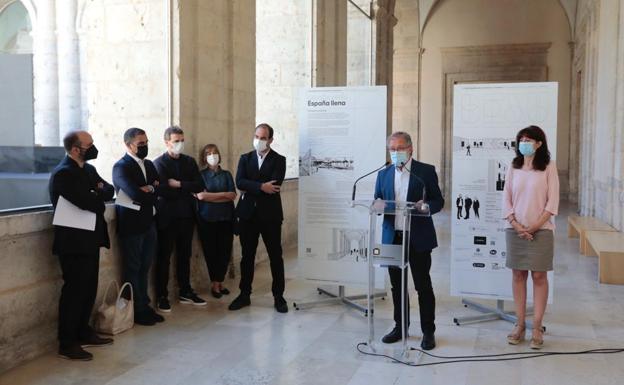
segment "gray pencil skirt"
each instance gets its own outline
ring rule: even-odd
[[[540,230],[535,233],[532,241],[528,241],[519,237],[514,229],[506,229],[506,242],[507,246],[506,267],[518,270],[543,271],[553,271],[554,241],[553,230]]]

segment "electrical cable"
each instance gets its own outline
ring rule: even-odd
[[[415,348],[410,348],[411,351],[417,351],[430,357],[444,360],[440,361],[427,363],[415,363],[404,361],[394,357],[381,353],[372,353],[363,351],[360,346],[367,346],[367,342],[361,342],[356,345],[357,350],[361,353],[367,355],[387,358],[399,363],[409,366],[416,367],[439,365],[453,363],[476,362],[497,362],[517,360],[552,356],[571,355],[598,354],[611,354],[624,352],[624,348],[602,348],[579,351],[563,352],[540,351],[491,354],[459,356],[447,356],[435,355],[423,350]]]

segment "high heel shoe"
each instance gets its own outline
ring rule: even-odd
[[[544,329],[542,327],[535,329],[535,327],[532,331],[532,336],[530,342],[530,348],[536,350],[538,350],[542,348],[544,343],[543,337]]]
[[[525,338],[526,330],[525,325],[520,326],[522,325],[515,324],[513,329],[511,333],[507,335],[507,342],[512,345],[516,345],[525,340]]]

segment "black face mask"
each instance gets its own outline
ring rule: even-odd
[[[89,160],[96,159],[98,155],[98,151],[95,145],[93,145],[83,152],[81,150],[81,155],[83,159],[85,162]]]
[[[148,154],[148,145],[145,145],[141,146],[137,146],[137,151],[136,156],[141,159],[145,159]]]

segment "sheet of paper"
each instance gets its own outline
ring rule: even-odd
[[[128,208],[138,211],[141,209],[141,206],[133,202],[133,201],[124,191],[120,189],[117,193],[117,196],[115,202],[117,205]]]
[[[54,214],[53,225],[68,227],[93,231],[95,230],[96,222],[96,214],[90,211],[81,209],[76,206],[60,195],[59,197]]]

